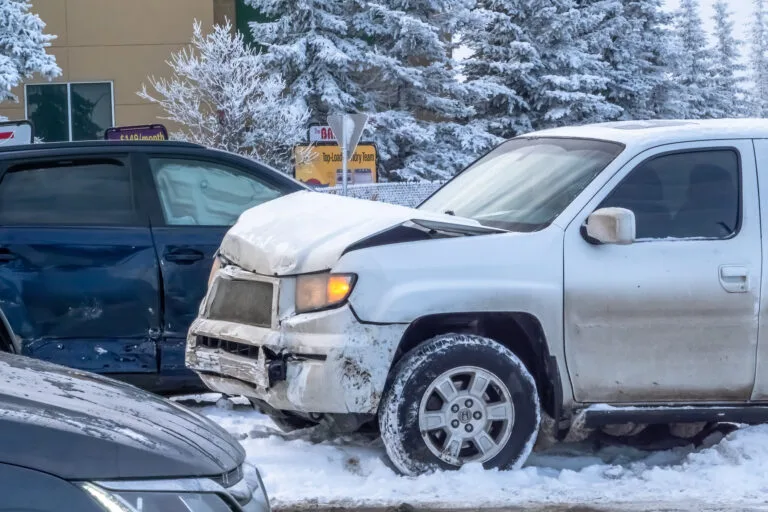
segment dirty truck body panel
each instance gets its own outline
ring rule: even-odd
[[[758,337],[758,322],[762,316],[763,261],[760,193],[765,187],[768,123],[757,121],[679,122],[621,123],[551,130],[513,139],[531,142],[552,139],[567,149],[571,141],[601,141],[622,147],[607,164],[577,185],[573,197],[555,198],[548,208],[555,216],[537,225],[503,227],[490,216],[470,218],[434,206],[451,190],[451,182],[416,211],[337,197],[317,198],[302,192],[249,210],[221,242],[222,262],[188,337],[187,362],[212,389],[241,393],[277,409],[302,413],[375,413],[403,344],[411,343],[408,329],[427,319],[500,313],[533,317],[539,325],[547,356],[555,361],[562,419],[591,404],[634,405],[728,404],[743,405],[767,399],[766,343]],[[316,312],[296,312],[296,291],[301,276],[325,273],[356,276],[351,293],[342,304]],[[216,301],[226,301],[232,283],[246,280],[269,282],[273,288],[267,305],[255,302],[269,321],[216,317]],[[593,243],[584,233],[585,222],[596,209],[611,207],[633,211],[638,235],[630,244]],[[348,219],[357,210],[363,222],[351,224]],[[500,228],[504,231],[470,232],[473,228]],[[468,186],[459,175],[453,188]],[[488,166],[488,177],[500,171]],[[301,216],[284,216],[299,209]],[[316,217],[322,222],[303,225]]]

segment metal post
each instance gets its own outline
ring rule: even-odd
[[[342,176],[343,190],[343,196],[347,196],[347,181],[348,183],[347,168],[348,164],[347,163],[348,158],[347,155],[347,148],[344,146],[342,146],[342,170],[343,178]]]

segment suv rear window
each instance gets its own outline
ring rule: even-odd
[[[87,161],[62,164],[48,162],[44,164],[19,166],[9,169],[0,182],[0,225],[134,225],[138,219],[130,170],[118,160]]]

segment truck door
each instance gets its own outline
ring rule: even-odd
[[[147,216],[140,207],[129,154],[98,154],[85,157],[68,157],[56,159],[26,159],[6,165],[0,179],[0,306],[14,332],[21,340],[23,354],[76,368],[101,373],[120,374],[153,373],[157,371],[156,336],[159,331],[159,272]]]
[[[569,225],[565,235],[565,346],[567,363],[577,401],[617,403],[649,402],[748,401],[753,391],[758,330],[757,316],[762,268],[760,226],[755,159],[751,140],[721,140],[663,146],[643,153],[622,169]],[[580,227],[595,209],[612,206],[630,208],[636,215],[638,241],[629,245],[591,245],[581,236]]]

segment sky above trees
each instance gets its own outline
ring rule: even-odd
[[[729,8],[733,13],[734,23],[736,27],[745,27],[743,35],[739,36],[742,40],[749,37],[748,27],[750,26],[753,6],[751,0],[729,0]],[[714,11],[713,5],[716,0],[700,0],[701,8],[701,13],[705,28],[709,34],[712,34],[714,27],[714,23],[713,19]],[[680,0],[664,0],[668,9],[673,10],[678,8],[680,4]]]

